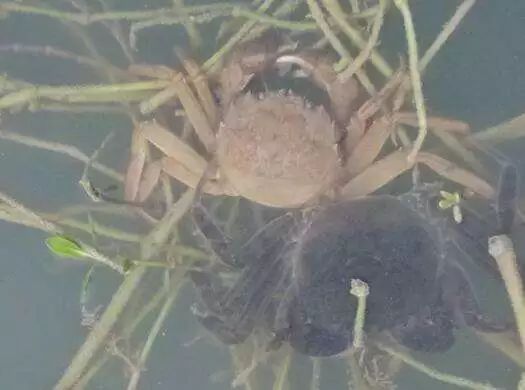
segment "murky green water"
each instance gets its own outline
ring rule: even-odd
[[[79,299],[82,280],[87,268],[79,264],[65,264],[51,255],[43,244],[46,234],[0,221],[0,263],[2,267],[0,278],[0,389],[51,389],[88,333],[80,324],[81,316]],[[431,65],[424,79],[426,102],[432,114],[459,118],[472,124],[475,130],[485,128],[525,112],[525,3],[520,0],[491,1],[479,0],[459,29]],[[189,311],[193,299],[190,289],[186,287],[156,341],[141,382],[141,389],[230,389],[231,363],[228,351],[208,338],[195,340],[202,332]],[[51,212],[64,205],[88,201],[77,185],[84,165],[61,156],[0,140],[0,189],[30,207]],[[126,151],[129,146],[129,123],[112,114],[82,114],[22,113],[9,117],[1,128],[25,134],[75,145],[88,152],[96,149],[108,131],[115,130],[115,138],[100,156],[106,163],[123,172],[127,161]],[[455,346],[445,354],[417,355],[423,361],[441,370],[509,389],[515,388],[520,372],[516,365],[486,345],[470,332],[460,332]],[[50,45],[74,51],[81,47],[77,38],[71,38],[71,31],[44,17],[11,15],[0,21],[0,44]],[[11,77],[45,84],[93,82],[96,78],[75,65],[41,57],[0,53],[0,74],[5,72]],[[421,48],[427,46],[458,3],[452,0],[436,1],[412,1]],[[145,33],[139,42],[141,61],[170,64],[171,46],[185,39],[182,29],[163,29]],[[120,281],[119,277],[105,270],[97,270],[94,275],[93,288],[89,303],[93,307],[108,300]],[[344,362],[331,359],[322,360],[321,389],[346,389]],[[448,386],[405,368],[398,379],[398,389],[448,389]],[[388,19],[380,42],[387,55],[394,60],[400,49],[400,17],[395,16]],[[106,367],[105,374],[88,388],[111,389],[124,388],[122,369],[115,365]],[[311,373],[310,362],[300,356],[292,366],[290,378],[302,388],[308,384]],[[523,173],[525,140],[500,145],[500,149]],[[485,307],[502,303],[500,287],[482,278],[482,302]],[[122,58],[113,55],[117,50],[97,26],[90,30],[98,47],[116,63],[122,63]],[[515,241],[519,247],[523,237],[519,235]],[[209,34],[210,47],[215,35]],[[60,5],[59,1],[48,3]]]

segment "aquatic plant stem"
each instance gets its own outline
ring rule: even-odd
[[[126,276],[123,282],[117,291],[113,296],[107,308],[73,359],[63,375],[54,388],[56,390],[68,390],[74,387],[75,384],[87,365],[91,360],[97,351],[105,341],[107,336],[128,302],[133,292],[140,282],[145,273],[146,268],[140,267],[136,267]]]
[[[134,318],[130,324],[125,324],[120,336],[121,339],[127,339],[132,335],[134,331],[144,320],[148,315],[160,305],[168,292],[164,286],[161,286],[149,301],[145,304]],[[106,363],[112,356],[107,349],[103,356],[99,358],[96,362],[91,365],[89,369],[85,372],[75,385],[75,390],[80,390],[85,388],[96,374]]]
[[[64,21],[77,23],[83,25],[88,25],[93,23],[111,21],[117,21],[124,20],[128,22],[158,18],[177,11],[172,8],[161,8],[152,10],[140,11],[117,11],[94,13],[74,12],[70,12],[22,4],[15,2],[0,3],[0,12],[9,13],[19,13],[45,16]],[[230,9],[232,5],[227,3],[214,3],[216,4],[188,6],[184,7],[184,11],[188,14],[205,14],[226,8]]]
[[[310,386],[310,390],[319,390],[321,389],[320,385],[321,377],[321,362],[322,362],[320,358],[313,357],[311,358],[312,364],[312,374]]]
[[[240,42],[249,31],[255,26],[256,22],[255,20],[250,20],[243,24],[233,36],[207,60],[206,60],[202,66],[202,70],[206,73],[211,72],[215,69],[218,63],[236,44]],[[258,7],[257,12],[266,12],[275,0],[266,0]]]
[[[419,65],[419,69],[421,73],[424,71],[430,62],[455,30],[466,15],[475,3],[477,0],[464,0],[450,19],[443,27],[443,28],[436,38],[420,59]]]
[[[426,108],[424,102],[422,87],[422,83],[418,66],[419,59],[418,56],[418,50],[415,30],[410,9],[406,0],[394,0],[394,3],[401,13],[403,18],[408,48],[409,68],[410,76],[419,128],[418,134],[413,143],[412,150],[408,156],[409,161],[413,162],[422,146],[428,131],[427,127]]]
[[[78,64],[91,68],[96,71],[103,71],[121,79],[129,78],[129,74],[115,66],[108,63],[102,63],[89,57],[79,55],[75,53],[48,45],[33,45],[12,43],[8,44],[0,45],[0,52],[4,53],[23,54],[38,56],[38,55],[48,57],[72,61]]]
[[[386,6],[386,0],[379,0],[379,8],[373,22],[369,39],[351,64],[339,74],[340,78],[344,81],[350,79],[365,63],[371,56],[372,52],[376,46],[383,23]],[[389,70],[391,75],[391,69],[387,69]]]
[[[288,382],[288,378],[291,362],[292,355],[291,351],[287,350],[283,359],[277,370],[276,376],[273,385],[272,390],[281,390],[285,389]]]
[[[414,359],[410,356],[381,343],[376,343],[377,347],[382,350],[399,359],[411,367],[425,374],[430,377],[442,382],[464,388],[476,390],[498,390],[497,388],[489,384],[481,383],[464,378],[440,372]]]
[[[467,137],[466,141],[494,143],[495,144],[519,138],[525,137],[525,114],[520,114],[520,115],[491,127],[473,133]]]
[[[62,229],[58,225],[46,220],[39,214],[28,208],[8,195],[0,191],[0,219],[11,222],[39,229],[49,233],[56,234],[62,233]]]
[[[139,284],[146,271],[146,267],[134,267],[127,275],[100,319],[96,324],[62,376],[55,386],[55,390],[64,390],[71,389],[83,373],[96,352],[101,348],[114,325],[130,299],[132,294]],[[194,197],[194,190],[189,188],[170,209],[163,219],[141,242],[141,258],[147,260],[156,256],[168,239],[171,231],[191,207]]]
[[[368,51],[367,46],[371,46],[370,48],[369,57],[371,62],[381,74],[388,78],[394,73],[387,61],[375,50],[375,44],[372,39],[366,40],[362,37],[360,32],[357,29],[350,25],[345,17],[345,12],[341,7],[337,0],[322,0],[323,4],[326,8],[330,15],[335,21],[341,29],[350,39],[353,43],[363,51]],[[376,27],[380,30],[383,21],[381,20]],[[383,19],[382,15],[380,19]],[[319,26],[324,31],[323,28]]]
[[[74,146],[56,142],[43,140],[38,138],[23,135],[18,133],[0,129],[0,139],[8,140],[30,147],[57,153],[65,155],[79,161],[87,164],[91,158]],[[107,176],[108,177],[121,182],[123,181],[123,176],[118,172],[96,161],[91,164],[91,168]]]
[[[169,81],[165,80],[148,81],[114,84],[105,84],[81,86],[62,86],[34,85],[8,94],[0,98],[0,109],[31,103],[40,99],[49,99],[54,101],[67,102],[119,102],[125,100],[139,100],[137,93],[144,92],[153,91],[165,88],[169,85]]]
[[[358,301],[356,313],[354,320],[353,339],[353,347],[357,349],[362,348],[364,344],[364,328],[366,308],[366,300],[369,293],[369,289],[368,284],[358,279],[352,279],[350,293],[356,297]]]
[[[520,343],[516,343],[513,330],[503,333],[490,333],[475,331],[476,335],[484,342],[500,352],[506,357],[512,361],[521,368],[525,370],[525,355],[521,347]]]
[[[127,390],[136,390],[139,383],[141,373],[146,362],[154,342],[162,328],[163,324],[175,301],[183,284],[182,282],[185,272],[184,270],[179,270],[173,278],[173,281],[166,286],[170,290],[162,307],[153,325],[150,330],[145,343],[139,355],[138,360],[135,364],[136,368],[132,374],[127,386]]]
[[[489,238],[489,253],[495,260],[507,290],[515,317],[522,348],[525,353],[525,299],[522,281],[518,267],[515,253],[512,242],[508,236],[504,235],[500,235]]]
[[[330,44],[340,57],[339,65],[340,63],[347,64],[354,62],[349,52],[337,36],[333,31],[326,19],[321,8],[317,2],[317,0],[306,0],[312,16]],[[375,94],[376,89],[366,74],[362,69],[357,69],[356,72],[357,77],[367,92],[372,96]]]
[[[359,362],[353,350],[352,353],[349,353],[346,360],[347,362],[347,375],[349,375],[348,384],[348,390],[370,390],[370,388],[363,377],[363,373],[359,366]]]

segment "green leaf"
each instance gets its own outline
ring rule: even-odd
[[[81,245],[74,240],[65,236],[61,235],[56,235],[46,239],[45,242],[50,251],[59,257],[68,258],[81,259],[86,257],[86,252],[82,249]]]

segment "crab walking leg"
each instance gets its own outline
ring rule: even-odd
[[[361,197],[372,193],[391,181],[404,172],[413,167],[415,163],[408,160],[409,150],[399,150],[394,152],[382,159],[377,161],[371,165],[361,173],[349,181],[341,190],[340,194],[342,199],[352,199]]]
[[[196,92],[208,119],[208,123],[215,127],[218,123],[219,119],[219,114],[218,109],[209,86],[205,75],[202,71],[197,63],[191,59],[183,56],[182,61],[183,65],[189,75]]]
[[[414,166],[415,163],[421,163],[426,165],[440,175],[449,180],[453,181],[462,185],[483,197],[489,199],[493,199],[495,195],[495,191],[493,187],[485,181],[474,174],[460,167],[453,163],[433,154],[426,152],[420,152],[413,163],[407,158],[411,150],[402,149],[394,152],[382,159],[377,161],[347,183],[341,190],[341,196],[345,199],[349,199],[361,197],[372,193],[391,181],[395,178]]]
[[[208,117],[189,86],[184,79],[176,79],[173,84],[172,87],[175,91],[186,113],[188,119],[192,125],[196,133],[208,152],[213,152],[215,148],[215,134],[209,122]]]
[[[373,116],[381,110],[385,101],[396,91],[403,79],[404,69],[402,66],[391,78],[376,95],[372,97],[361,106],[357,112],[357,115],[352,116],[347,127],[347,134],[344,143],[344,148],[349,155],[353,154],[353,149],[365,135],[366,131],[365,121]]]
[[[144,139],[141,135],[139,130],[135,124],[132,135],[131,142],[130,160],[127,167],[124,185],[124,199],[127,201],[135,201],[140,188],[142,175],[146,161],[146,152],[147,146]]]
[[[353,149],[345,164],[345,171],[343,175],[347,179],[352,177],[361,172],[371,164],[372,164],[381,151],[385,143],[391,134],[393,126],[398,123],[413,125],[417,119],[414,113],[396,113],[392,118],[382,117],[375,121],[358,142]],[[429,117],[429,127],[441,129],[446,132],[462,134],[467,134],[469,130],[469,126],[465,122],[437,117]]]
[[[390,135],[391,134],[392,124],[385,116],[375,121],[362,137],[353,149],[345,164],[343,176],[345,178],[350,178],[361,172],[367,167],[372,164],[379,154]]]
[[[458,120],[437,116],[427,116],[427,122],[428,128],[433,129],[437,129],[466,136],[470,134],[470,126],[465,122]],[[398,112],[393,114],[393,120],[397,123],[404,124],[413,127],[418,127],[418,121],[417,114],[413,112]]]
[[[166,156],[160,162],[163,171],[172,177],[180,181],[184,184],[190,187],[195,188],[207,167],[209,163],[177,136],[171,132],[154,122],[145,122],[140,125],[141,132],[143,137],[162,151]],[[204,192],[217,195],[223,194],[228,195],[234,195],[234,192],[230,190],[219,181],[210,181],[204,185]],[[146,196],[145,194],[141,194],[141,197]]]
[[[199,138],[208,151],[213,151],[215,143],[215,135],[209,120],[212,119],[207,116],[207,111],[212,109],[208,107],[204,110],[197,98],[187,83],[185,78],[182,74],[164,66],[133,65],[128,68],[131,73],[141,76],[145,76],[172,80],[171,85],[141,104],[147,106],[141,111],[152,112],[151,106],[155,108],[159,105],[158,102],[162,103],[170,99],[176,95],[184,109],[188,118]],[[209,105],[213,99],[210,91],[205,91],[200,80],[197,87],[200,95],[205,102],[202,104]],[[196,66],[192,66],[191,62],[185,61],[184,66],[196,72]],[[156,104],[150,104],[153,100]],[[216,113],[210,111],[213,116]]]
[[[471,172],[458,166],[453,163],[434,154],[426,152],[419,152],[416,161],[426,165],[440,175],[447,179],[462,185],[479,195],[487,199],[494,199],[495,195],[495,189],[487,182]]]
[[[139,125],[142,136],[148,141],[154,145],[168,157],[176,160],[188,168],[187,169],[197,174],[201,174],[204,170],[207,164],[206,160],[202,157],[176,135],[153,121],[149,122],[144,122]]]
[[[462,141],[463,137],[470,135],[470,126],[465,122],[458,120],[435,116],[427,117],[428,127],[437,138],[449,149],[460,158],[471,168],[478,173],[482,173],[486,172],[483,163],[477,158],[473,152],[466,147]],[[417,128],[418,125],[417,116],[414,112],[398,112],[393,114],[393,118],[396,123],[402,124]]]

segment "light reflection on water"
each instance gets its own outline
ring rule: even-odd
[[[0,227],[0,261],[4,268],[0,280],[0,328],[3,332],[0,356],[0,387],[14,389],[50,389],[86,335],[86,330],[80,326],[80,286],[85,270],[81,265],[65,265],[51,258],[43,244],[44,234],[1,222]],[[522,38],[525,34],[525,7],[520,0],[509,0],[504,3],[480,1],[425,75],[425,97],[432,113],[464,119],[478,128],[487,127],[523,112],[525,97],[525,78],[523,74],[525,51]],[[193,295],[187,287],[165,325],[166,330],[155,344],[147,370],[143,375],[142,388],[163,389],[227,389],[232,376],[219,374],[231,364],[226,348],[218,348],[208,340],[198,340],[185,347],[198,334],[196,321],[188,314]],[[65,203],[85,201],[76,184],[80,177],[82,166],[44,152],[37,152],[2,141],[0,145],[0,189],[20,200],[39,209],[52,210]],[[58,118],[49,114],[23,115],[8,122],[13,130],[79,145],[85,150],[94,150],[109,129],[117,129],[117,143],[104,153],[104,160],[122,170],[126,162],[125,153],[129,143],[127,124],[108,116],[67,116]],[[469,332],[461,332],[454,348],[443,355],[421,356],[422,360],[444,371],[513,388],[519,375],[517,368],[491,349],[479,343],[477,338]],[[17,43],[49,44],[74,49],[74,45],[54,23],[42,18],[12,17],[0,21],[0,44]],[[47,60],[33,57],[7,58],[0,56],[0,72],[45,83],[79,80],[90,82],[93,77]],[[414,14],[422,48],[432,39],[457,3],[457,1],[414,3]],[[322,362],[321,388],[344,388],[342,363],[328,360]],[[448,387],[406,369],[399,378],[399,389],[443,389]],[[399,18],[388,19],[382,42],[393,59],[399,50]],[[96,299],[105,302],[117,284],[118,278],[103,272],[96,272]],[[524,146],[523,141],[501,146],[501,150],[523,171],[525,164],[521,151]],[[309,361],[300,357],[291,372],[291,378],[302,384],[310,375]],[[121,388],[117,375],[109,375],[94,388]],[[157,62],[172,55],[160,50],[161,45],[169,46],[171,42],[166,39],[146,50],[156,53]],[[497,301],[487,287],[481,299],[486,306]],[[210,379],[217,371],[216,380],[210,385]]]

